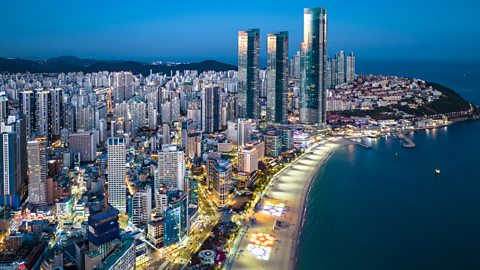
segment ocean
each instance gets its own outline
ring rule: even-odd
[[[347,146],[337,149],[328,162],[320,169],[309,193],[305,221],[300,238],[297,260],[297,269],[339,270],[344,269],[366,270],[385,269],[433,269],[437,270],[458,269],[480,269],[480,141],[480,121],[460,122],[451,126],[434,130],[421,131],[410,134],[417,146],[411,149],[404,148],[396,138],[370,139],[373,148],[369,150],[356,146]],[[431,62],[421,61],[417,63],[359,63],[357,70],[364,74],[385,74],[420,78],[441,83],[455,90],[475,104],[480,104],[480,65],[474,65],[469,62]],[[433,171],[438,168],[442,171],[438,177]]]

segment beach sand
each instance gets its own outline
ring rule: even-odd
[[[261,209],[253,215],[257,222],[250,226],[245,236],[241,242],[239,250],[244,250],[236,255],[232,269],[294,269],[295,265],[295,256],[298,238],[301,228],[307,195],[311,184],[315,178],[318,170],[338,146],[352,143],[349,141],[338,138],[333,138],[319,144],[302,156],[276,176],[266,193],[266,198],[263,203],[270,201],[274,204],[285,204],[285,209],[282,216],[278,217],[262,213]],[[274,234],[277,238],[272,247],[268,260],[259,259],[246,249],[249,243],[253,233],[261,233]],[[282,224],[274,228],[275,220],[279,220]]]

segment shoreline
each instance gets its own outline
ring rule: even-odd
[[[342,136],[334,136],[319,143],[303,156],[297,159],[273,179],[265,191],[265,195],[264,200],[273,200],[285,202],[287,209],[284,217],[275,218],[262,214],[260,210],[254,214],[255,219],[259,219],[259,223],[249,227],[240,244],[245,253],[238,255],[231,266],[234,269],[252,269],[256,268],[269,269],[295,269],[297,261],[300,243],[300,238],[303,231],[310,193],[319,171],[326,163],[339,147],[351,145],[358,145],[358,142]],[[276,242],[272,249],[272,254],[269,260],[263,261],[253,257],[247,250],[248,239],[253,232],[272,233],[273,223],[277,220],[285,222],[291,227],[286,231],[281,228],[273,231],[277,236]],[[293,174],[291,171],[301,171],[305,175],[302,175],[303,181],[298,181],[285,188],[278,188],[279,185],[284,185],[286,176]],[[313,157],[319,157],[314,162],[313,167],[308,169],[308,171],[303,171],[301,167]],[[458,123],[479,120],[479,119],[464,118],[453,121],[444,127],[454,125]],[[415,129],[409,132],[424,131],[431,128]],[[283,252],[282,256],[278,256],[280,252]],[[290,200],[285,198],[290,197]]]
[[[301,209],[303,209],[299,218],[299,222],[297,226],[297,232],[293,240],[294,245],[293,249],[290,253],[291,255],[291,259],[290,264],[288,269],[294,269],[297,262],[297,258],[299,246],[300,241],[299,240],[302,233],[305,220],[305,215],[307,211],[308,207],[308,203],[311,190],[314,183],[317,178],[320,168],[325,165],[325,164],[330,158],[336,150],[337,147],[341,146],[341,144],[330,151],[328,155],[322,159],[322,160],[318,165],[315,173],[305,186],[307,190],[303,194],[303,198],[301,205]]]
[[[264,213],[260,210],[253,215],[257,222],[249,227],[246,233],[240,243],[239,250],[245,250],[243,254],[236,255],[232,265],[232,269],[294,269],[295,267],[300,235],[303,227],[305,214],[307,207],[309,193],[321,167],[326,163],[338,147],[345,145],[352,145],[353,143],[342,138],[333,137],[320,143],[313,148],[306,154],[294,162],[272,181],[265,193],[264,201],[271,201],[285,204],[285,209],[282,216],[275,217]],[[275,234],[276,240],[271,249],[268,260],[262,260],[254,256],[247,249],[250,237],[255,233],[260,233]],[[278,219],[283,225],[275,225]]]

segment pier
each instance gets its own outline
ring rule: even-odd
[[[361,142],[357,142],[357,146],[358,145],[362,147],[367,149],[371,149],[372,147],[372,146]]]
[[[366,144],[361,141],[361,139],[358,141],[354,139],[350,138],[345,138],[345,139],[350,141],[355,144],[360,146],[366,149],[370,149],[373,147],[370,145]]]
[[[416,147],[416,145],[409,137],[404,134],[400,132],[399,132],[396,134],[397,138],[398,138],[403,141],[403,143],[402,145],[407,148],[411,148]]]

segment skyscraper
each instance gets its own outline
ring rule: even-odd
[[[6,96],[2,95],[1,97],[0,95],[0,121],[2,121],[6,119],[8,115],[8,98]]]
[[[61,88],[50,89],[51,104],[52,108],[51,109],[51,117],[50,121],[52,133],[53,136],[58,136],[60,135],[60,131],[63,127],[63,89]]]
[[[51,92],[46,90],[40,90],[36,92],[37,109],[36,107],[37,126],[37,130],[39,134],[45,137],[49,140],[53,137],[52,129],[52,125],[51,121],[52,111]]]
[[[268,43],[267,47],[268,51],[267,56],[267,121],[278,123],[286,122],[288,113],[287,109],[288,77],[288,32],[280,32],[278,33],[268,35]]]
[[[212,181],[213,183],[214,171],[214,167],[216,164],[217,159],[221,158],[221,153],[219,152],[213,152],[208,154],[207,163],[207,172],[206,185],[209,189],[211,186]]]
[[[187,135],[187,142],[185,150],[186,155],[191,159],[201,157],[202,153],[202,133],[200,132],[189,132]]]
[[[76,116],[76,130],[82,130],[87,131],[91,130],[95,128],[95,115],[94,108],[90,106],[85,106],[77,109]]]
[[[147,108],[147,114],[148,128],[151,130],[156,130],[157,128],[158,113],[156,108],[155,107],[154,103],[148,103]]]
[[[335,65],[333,59],[329,57],[327,60],[326,75],[325,83],[326,87],[326,89],[331,89],[334,87],[335,69]]]
[[[320,7],[316,8],[304,8],[304,40],[301,46],[301,67],[300,108],[300,122],[307,124],[317,124],[321,126],[326,126],[326,84],[325,84],[327,64],[327,14],[326,9]]]
[[[126,213],[126,182],[125,184],[126,170],[125,166],[126,160],[125,143],[125,139],[116,137],[112,137],[108,139],[108,144],[107,153],[108,157],[107,162],[108,168],[108,203],[115,208],[121,212]]]
[[[345,55],[344,51],[340,51],[335,57],[335,85],[340,85],[344,83],[345,83]]]
[[[269,131],[264,134],[265,148],[265,155],[269,157],[272,157],[277,158],[282,152],[282,137],[278,131],[277,131],[271,130],[273,131]]]
[[[14,206],[16,201],[19,201],[19,191],[16,187],[19,180],[19,167],[16,161],[16,146],[17,142],[15,133],[11,131],[1,132],[1,144],[0,153],[2,158],[0,160],[0,175],[1,179],[0,184],[0,194],[1,196],[0,205],[5,206]]]
[[[212,133],[218,131],[220,128],[220,101],[221,89],[215,85],[211,87],[207,87],[202,90],[202,130],[207,133]]]
[[[28,162],[29,180],[28,186],[29,202],[34,205],[43,205],[47,204],[47,160],[46,151],[47,139],[44,137],[38,137],[33,140],[28,142],[27,144]]]
[[[253,128],[253,121],[250,119],[238,119],[237,136],[237,141],[238,147],[242,147],[246,145],[250,141],[251,135]]]
[[[170,125],[168,123],[164,123],[162,126],[162,140],[163,144],[170,144],[171,142],[171,136]]]
[[[20,198],[26,198],[27,187],[27,162],[26,158],[27,154],[26,143],[26,127],[24,119],[17,114],[12,114],[8,116],[7,120],[0,123],[0,141],[1,145],[0,154],[1,158],[0,163],[0,205],[2,205],[15,208],[20,207]]]
[[[155,190],[159,189],[164,183],[167,187],[170,192],[171,191],[179,190],[185,192],[185,167],[184,152],[175,145],[171,144],[164,144],[162,150],[158,154],[158,168],[155,172],[154,179],[154,186]]]
[[[353,82],[355,77],[355,56],[353,52],[352,52],[347,56],[346,65],[346,82],[349,83]]]
[[[282,138],[282,151],[284,152],[289,150],[293,148],[294,146],[294,142],[293,138],[294,134],[294,129],[288,127],[288,126],[284,126],[279,128],[279,131]]]
[[[215,164],[213,167],[213,177],[212,182],[214,198],[215,203],[218,207],[222,207],[226,204],[232,180],[232,165],[230,161],[221,159],[216,159]]]
[[[147,224],[150,220],[151,213],[152,209],[152,193],[150,185],[142,188],[138,188],[133,196],[132,201],[132,214],[131,219],[133,224],[138,226],[142,226]]]
[[[259,99],[260,93],[259,70],[259,59],[260,37],[260,29],[251,29],[250,30],[238,32],[238,85],[237,89],[238,93],[237,100],[237,118],[260,118],[260,108]]]
[[[24,90],[26,91],[21,91],[19,94],[19,100],[20,108],[19,108],[25,119],[26,123],[26,130],[27,138],[31,138],[32,134],[36,129],[36,119],[37,119],[35,110],[36,108],[36,102],[35,93],[31,90]]]
[[[88,131],[84,131],[76,133],[69,134],[69,148],[74,155],[79,157],[78,161],[83,162],[93,162],[96,158],[96,153],[97,149],[95,140],[95,136],[94,132]]]
[[[161,123],[170,123],[172,120],[171,112],[172,108],[171,103],[170,101],[167,101],[161,104]]]
[[[183,194],[180,192],[177,197],[172,197],[169,201],[169,205],[165,212],[164,223],[164,246],[167,247],[173,244],[179,243],[181,241],[188,235],[189,231],[188,206],[188,193]]]
[[[300,51],[299,51],[291,58],[290,63],[290,69],[289,74],[290,72],[290,78],[295,79],[300,79],[300,71],[301,73],[300,66]]]

